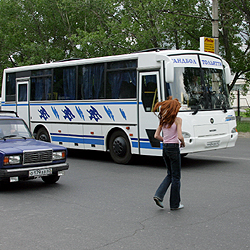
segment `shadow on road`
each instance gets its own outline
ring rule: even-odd
[[[70,158],[85,161],[83,160],[105,163],[117,169],[122,168],[122,169],[127,167],[130,168],[159,168],[165,169],[165,165],[162,157],[148,156],[142,156],[134,155],[132,162],[128,165],[121,165],[114,163],[110,156],[110,154],[106,152],[93,151],[81,150],[76,150],[68,149],[68,157]],[[49,185],[44,183],[40,178],[36,180],[23,181],[15,183],[0,183],[0,193],[5,193],[9,194],[20,193],[38,192],[50,190],[55,189],[63,189],[68,187],[60,184],[60,179],[58,183]],[[182,170],[186,170],[188,171],[196,169],[202,169],[223,168],[227,168],[229,160],[221,159],[218,158],[216,159],[209,158],[207,157],[203,159],[199,154],[196,159],[196,154],[191,154],[187,156],[182,158]]]
[[[22,181],[13,183],[5,182],[0,183],[0,193],[4,192],[6,194],[22,193],[24,192],[28,193],[29,191],[32,192],[36,191],[39,192],[43,191],[50,190],[50,191],[53,189],[64,188],[64,185],[61,185],[59,179],[58,183],[51,184],[47,184],[42,181],[43,180],[39,178],[35,180]]]
[[[195,158],[195,154],[191,154],[185,157],[182,157],[182,168],[184,169],[193,168],[214,167],[219,164],[223,164],[227,162],[225,159],[211,159],[205,158],[203,159],[200,157]],[[83,150],[74,150],[70,149],[69,152],[68,156],[71,157],[84,160],[89,160],[114,163],[108,152],[104,152]],[[162,157],[150,156],[144,156],[134,155],[130,164],[128,165],[133,165],[139,167],[152,167],[165,168],[165,165]],[[123,166],[125,165],[120,165]]]

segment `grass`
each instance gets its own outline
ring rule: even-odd
[[[237,121],[237,131],[240,132],[250,132],[250,122],[246,121]]]
[[[243,117],[249,117],[248,113],[246,112],[240,112],[240,116]],[[236,116],[238,112],[235,112]]]

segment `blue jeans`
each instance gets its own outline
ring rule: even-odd
[[[171,143],[166,143],[168,144],[163,144],[163,156],[167,169],[167,175],[158,188],[155,194],[155,197],[158,197],[162,202],[163,200],[165,195],[171,183],[170,198],[170,208],[178,208],[180,203],[180,193],[181,165],[181,158],[180,153],[179,144]]]

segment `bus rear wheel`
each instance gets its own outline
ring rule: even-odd
[[[44,141],[46,142],[50,142],[50,138],[48,133],[45,128],[40,128],[37,133],[36,138],[38,140]]]
[[[121,131],[115,131],[111,136],[109,142],[109,146],[110,154],[114,162],[121,164],[128,164],[130,161],[132,157],[130,144],[128,139],[125,133]]]

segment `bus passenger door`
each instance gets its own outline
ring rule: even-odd
[[[161,100],[160,95],[160,79],[158,70],[152,72],[141,72],[139,77],[139,84],[140,88],[139,95],[139,115],[138,119],[139,129],[139,137],[138,141],[139,153],[143,155],[160,155],[161,153],[160,146],[160,142],[154,138],[154,134],[158,125],[158,117],[154,114],[153,109],[156,103]]]
[[[17,79],[17,81],[16,88],[17,86],[16,95],[16,111],[19,117],[20,117],[25,120],[30,129],[30,116],[29,97],[29,79]]]

